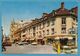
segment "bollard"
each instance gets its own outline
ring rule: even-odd
[[[58,43],[58,51],[57,49],[59,55],[61,52],[60,47],[60,43]]]

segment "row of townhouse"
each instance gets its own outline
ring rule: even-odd
[[[21,39],[21,32],[20,32],[22,28],[26,25],[30,23],[31,22],[23,22],[23,20],[19,21],[15,21],[14,18],[11,22],[10,28],[10,32],[9,37],[11,41],[11,42],[18,41]],[[15,35],[16,30],[17,32]],[[20,31],[19,32],[19,30],[20,30]]]
[[[59,9],[55,10],[54,9],[51,13],[47,14],[49,13],[43,13],[42,17],[39,19],[35,18],[37,19],[32,20],[32,22],[30,24],[23,28],[21,35],[21,39],[22,37],[24,41],[25,37],[28,39],[30,39],[34,40],[36,37],[37,41],[38,39],[42,39],[42,40],[46,38],[60,39],[64,38],[73,39],[77,39],[76,35],[75,37],[71,37],[74,36],[70,34],[77,34],[77,20],[78,22],[77,17],[77,7],[71,8],[71,10],[69,10],[65,8],[64,7],[64,3],[61,3],[61,7]]]
[[[77,33],[77,21],[78,23],[77,16],[77,12],[78,8],[76,7],[72,8],[69,10],[64,7],[64,3],[62,1],[61,6],[59,9],[53,10],[52,11],[52,12],[48,14],[49,13],[43,13],[42,17],[39,19],[35,18],[37,19],[32,20],[32,22],[31,22],[27,25],[26,25],[20,29],[19,29],[14,33],[16,34],[21,33],[21,38],[20,36],[22,42],[24,40],[29,40],[27,39],[32,40],[37,39],[35,40],[42,43],[43,40],[46,45],[47,38],[48,39],[52,40],[55,39],[65,39],[63,38],[67,39],[65,38],[70,39],[75,39],[76,44],[77,42],[77,35],[76,37]]]

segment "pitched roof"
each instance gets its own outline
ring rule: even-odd
[[[77,17],[78,13],[77,10],[78,12],[78,7],[77,6],[73,8],[72,7],[71,11],[74,12],[74,13]]]
[[[65,9],[60,8],[56,10],[55,13],[55,14],[59,15],[66,14],[70,14],[69,10],[64,8]]]

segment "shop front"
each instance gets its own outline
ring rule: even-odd
[[[53,49],[57,50],[55,51],[59,51],[63,52],[64,48],[64,46],[67,46],[67,51],[69,49],[73,50],[71,49],[77,48],[77,37],[74,33],[74,35],[72,34],[68,35],[70,34],[65,34],[63,35],[56,35],[50,36],[46,36],[47,40],[47,45],[49,43],[53,45]],[[58,50],[59,49],[61,50]]]
[[[38,44],[43,45],[45,44],[44,40],[40,38],[37,39]]]
[[[57,42],[60,43],[60,50],[61,52],[70,53],[74,52],[76,51],[72,49],[77,49],[76,42],[77,44],[76,38],[77,40],[77,36],[75,35],[59,35],[54,39],[56,40],[55,43]],[[57,51],[58,49],[58,47],[56,46]],[[57,45],[58,45],[58,44],[57,43]],[[67,51],[64,51],[65,50]],[[74,51],[71,51],[72,50]]]

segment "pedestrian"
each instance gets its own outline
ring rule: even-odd
[[[2,51],[6,51],[6,49],[4,45],[3,44],[2,42]]]

